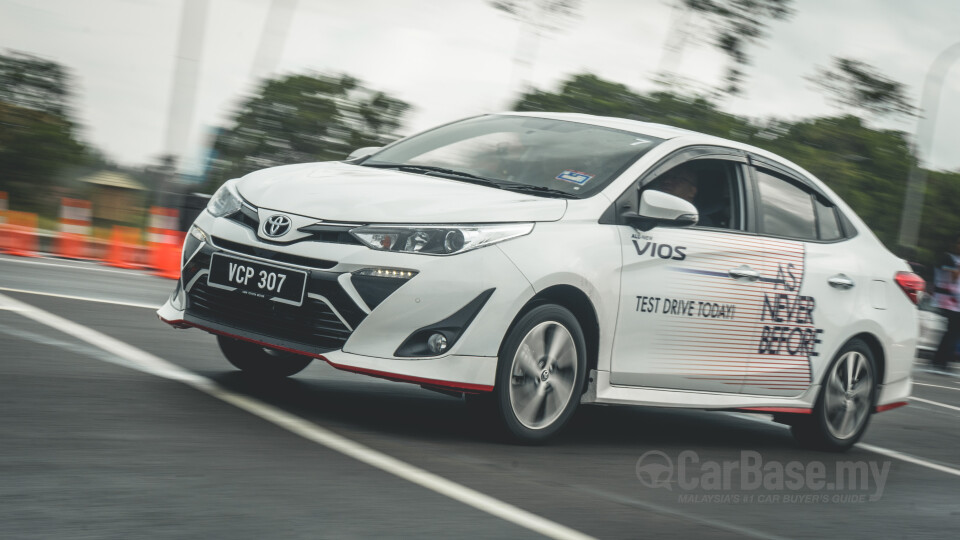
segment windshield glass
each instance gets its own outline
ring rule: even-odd
[[[663,140],[654,137],[582,123],[520,116],[490,115],[466,120],[443,126],[399,142],[361,162],[363,166],[386,167],[397,165],[442,168],[492,180],[505,189],[558,194],[581,198],[598,192],[637,159]]]

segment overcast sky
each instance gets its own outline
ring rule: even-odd
[[[352,74],[373,88],[388,92],[414,105],[403,132],[409,133],[464,116],[507,109],[518,89],[513,60],[520,28],[517,22],[487,6],[485,0],[298,0],[275,72],[284,73],[312,71]],[[75,110],[87,140],[121,163],[132,165],[151,163],[163,152],[183,0],[0,0],[0,49],[27,51],[67,65],[76,79]],[[908,85],[913,102],[917,104],[925,75],[936,55],[960,39],[960,3],[956,0],[796,0],[794,18],[771,25],[769,38],[753,52],[755,61],[749,70],[745,96],[723,104],[728,111],[755,117],[775,116],[791,119],[836,112],[805,78],[836,56],[852,57],[870,63],[889,76]],[[672,13],[667,0],[582,0],[581,16],[565,30],[541,41],[531,79],[537,87],[552,89],[570,74],[588,71],[643,91],[652,88],[651,78],[661,57]],[[254,88],[249,76],[270,0],[211,0],[200,64],[197,105],[185,151],[196,156],[210,127],[224,124],[243,97]],[[960,66],[953,67],[944,84],[930,164],[939,169],[960,170]],[[682,53],[679,74],[706,86],[718,83],[725,60],[705,45],[690,44]],[[913,133],[916,120],[888,125]]]

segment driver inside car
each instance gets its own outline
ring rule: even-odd
[[[653,189],[679,197],[694,205],[698,211],[698,226],[709,227],[728,227],[727,219],[722,217],[729,214],[723,210],[728,209],[728,204],[721,200],[711,197],[711,193],[704,192],[700,189],[701,185],[698,172],[688,167],[681,166],[670,170],[655,180],[649,185],[648,189]]]

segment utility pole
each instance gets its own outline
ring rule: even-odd
[[[900,225],[899,245],[909,248],[916,248],[921,220],[927,177],[923,164],[924,153],[931,151],[935,130],[935,123],[940,100],[943,81],[947,72],[960,56],[960,41],[944,49],[936,58],[927,72],[922,92],[920,107],[920,114],[913,144],[916,161],[909,174]]]
[[[166,177],[161,180],[158,189],[161,200],[171,189],[176,177],[177,170],[188,147],[190,133],[193,121],[200,67],[200,61],[210,0],[183,0],[175,64],[169,105],[164,147],[164,155],[171,159],[168,163],[172,165],[166,169]],[[168,202],[160,200],[161,205]]]

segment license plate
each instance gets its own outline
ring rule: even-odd
[[[274,266],[221,254],[215,252],[212,256],[208,282],[210,286],[230,290],[236,290],[244,294],[293,305],[302,305],[307,278],[307,272]]]

